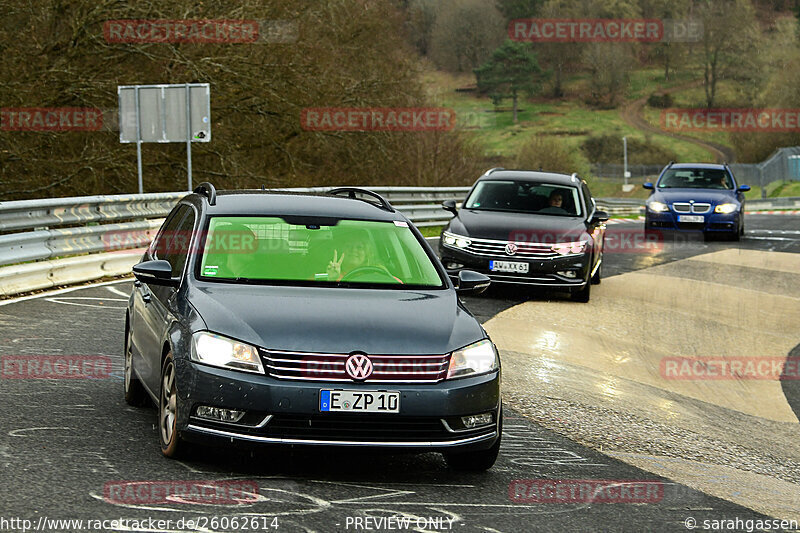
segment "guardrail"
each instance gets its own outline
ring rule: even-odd
[[[98,196],[0,202],[0,297],[62,285],[129,273],[175,203],[187,192],[132,195]],[[441,208],[441,202],[450,199],[460,202],[471,188],[464,187],[428,188],[424,187],[373,187],[372,190],[384,196],[418,226],[442,226],[453,216]],[[597,200],[598,207],[612,214],[633,214],[643,212],[644,200],[606,198]],[[761,210],[800,207],[800,198],[778,198],[767,200],[748,200],[748,209]],[[331,187],[278,189],[297,192],[324,192]],[[124,242],[117,242],[110,236],[126,235]]]

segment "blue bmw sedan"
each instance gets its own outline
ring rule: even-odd
[[[705,236],[721,235],[737,240],[744,234],[745,225],[744,220],[745,192],[751,189],[746,185],[739,185],[727,164],[670,163],[661,173],[655,185],[649,182],[643,184],[644,188],[653,190],[646,202],[645,231],[671,230],[682,231],[702,231]]]

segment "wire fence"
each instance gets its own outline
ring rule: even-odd
[[[766,187],[771,183],[777,181],[800,181],[800,146],[778,148],[771,156],[762,162],[753,164],[733,163],[728,165],[739,183],[745,183],[752,186],[758,186],[762,188],[762,198],[766,198]],[[625,180],[624,174],[625,168],[623,164],[611,163],[596,163],[591,165],[591,173],[594,177],[606,180],[621,181]],[[646,178],[656,178],[666,165],[628,164],[627,169],[630,174],[628,179],[639,180]]]

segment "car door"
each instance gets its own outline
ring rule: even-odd
[[[157,393],[159,385],[163,335],[170,322],[168,310],[169,300],[175,293],[176,288],[159,285],[148,285],[144,283],[137,287],[139,294],[135,299],[134,308],[137,315],[138,345],[141,355],[141,365],[137,367],[142,379],[151,392]],[[173,268],[172,277],[181,277],[189,252],[189,245],[195,220],[194,209],[188,205],[180,205],[167,220],[148,251],[148,259],[169,261]]]
[[[589,223],[594,214],[597,210],[596,203],[591,194],[587,184],[583,181],[581,187],[585,211],[587,218],[588,231],[592,235],[594,243],[594,250],[592,260],[592,266],[591,270],[593,270],[597,263],[602,257],[605,233],[605,224],[601,223],[592,225]]]

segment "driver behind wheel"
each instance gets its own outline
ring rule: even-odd
[[[368,281],[368,277],[375,277],[376,271],[384,281],[387,275],[402,284],[400,279],[393,275],[375,259],[374,251],[370,245],[370,237],[364,232],[355,232],[347,235],[345,244],[334,249],[333,256],[327,266],[328,280],[333,281],[351,280]]]

